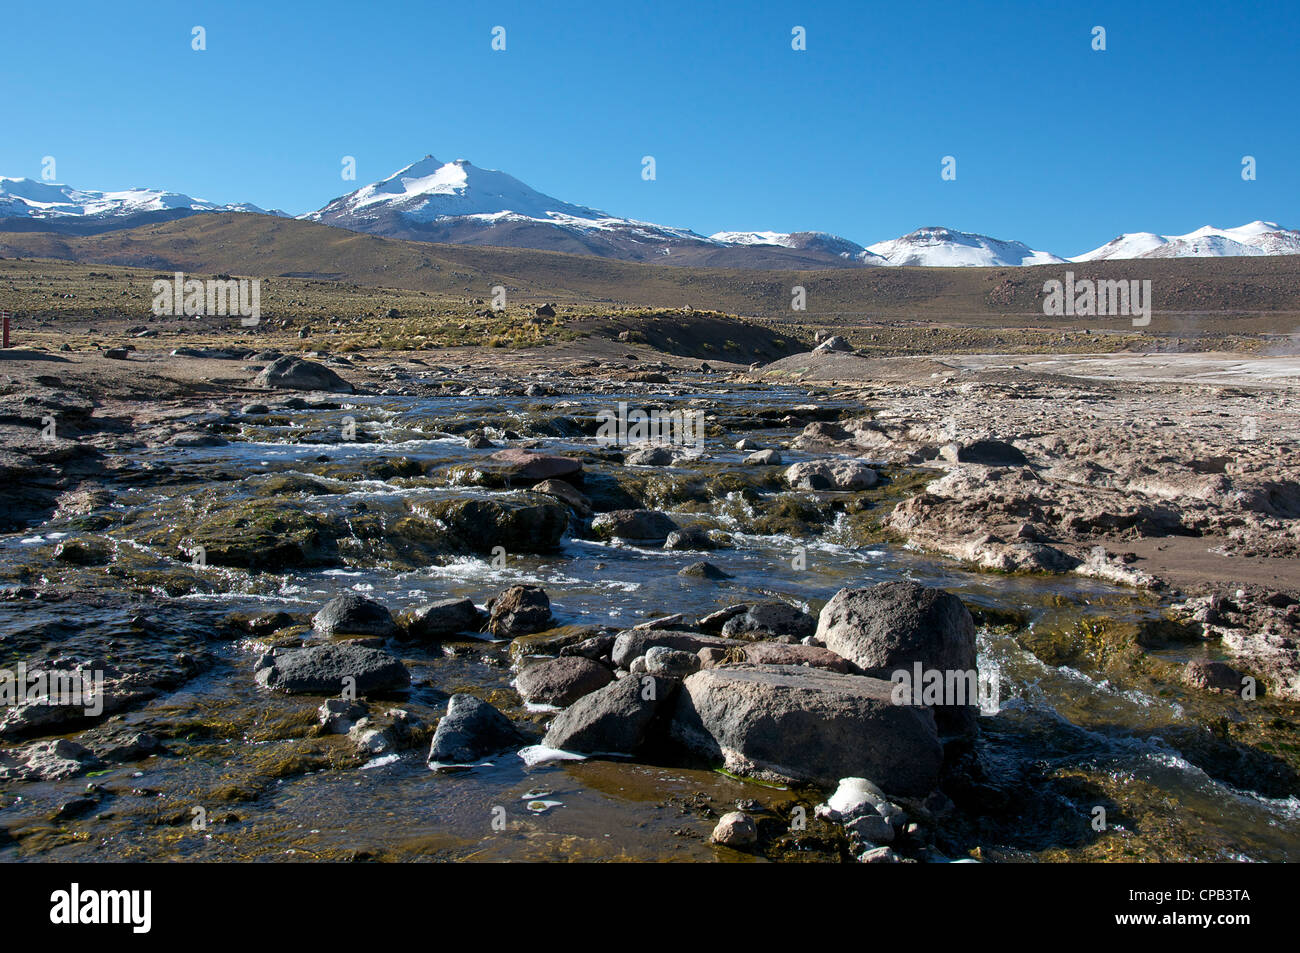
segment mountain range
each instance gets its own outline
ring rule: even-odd
[[[449,163],[427,156],[380,181],[366,185],[298,218],[377,236],[429,242],[538,249],[633,261],[730,268],[791,269],[889,267],[1017,266],[1126,259],[1283,255],[1300,254],[1300,232],[1261,220],[1235,228],[1204,227],[1185,235],[1123,234],[1095,250],[1068,258],[1012,241],[941,227],[924,227],[901,237],[864,246],[827,232],[724,231],[705,236],[685,228],[623,218],[595,208],[568,203],[540,192],[504,172],[479,168],[463,158]],[[173,192],[140,188],[109,192],[85,190],[30,179],[0,177],[0,231],[48,231],[69,234],[92,234],[210,212],[234,212],[289,217],[245,203],[221,205]]]

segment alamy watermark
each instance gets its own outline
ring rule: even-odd
[[[0,669],[0,706],[39,705],[54,707],[80,707],[88,718],[102,715],[104,704],[104,673],[98,670],[68,669],[28,669],[26,663],[20,661],[14,670]]]
[[[226,277],[202,280],[192,278],[186,279],[183,272],[176,272],[171,283],[164,279],[155,280],[152,285],[152,311],[155,316],[238,316],[243,327],[256,327],[260,322],[260,279],[237,279]]]
[[[919,661],[914,663],[911,670],[899,669],[891,674],[890,680],[893,685],[891,700],[894,705],[931,706],[978,706],[981,714],[988,716],[997,714],[1001,702],[999,676],[996,671],[926,669]]]
[[[1151,280],[1075,279],[1073,271],[1067,271],[1064,281],[1048,280],[1043,284],[1043,315],[1048,316],[1109,316],[1113,315],[1132,316],[1132,324],[1136,327],[1149,326],[1151,318]]]
[[[49,920],[53,925],[129,925],[136,934],[150,933],[151,927],[152,891],[147,889],[84,889],[74,881],[67,890],[57,890],[51,893]]]

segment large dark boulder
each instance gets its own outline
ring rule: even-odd
[[[550,497],[531,492],[491,499],[477,498],[419,503],[414,509],[420,516],[436,520],[472,551],[487,554],[500,545],[508,553],[545,553],[557,548],[569,522],[568,509]]]
[[[559,714],[550,724],[543,742],[546,746],[573,752],[597,754],[606,753],[633,754],[644,744],[655,716],[671,699],[679,684],[675,680],[644,675],[625,677],[583,697]]]
[[[894,704],[890,683],[877,679],[794,666],[738,665],[702,670],[683,681],[669,727],[672,737],[688,749],[739,774],[833,786],[843,777],[867,777],[892,794],[922,798],[937,786],[943,755],[932,712],[926,707]]]
[[[358,694],[379,693],[406,688],[410,682],[409,672],[399,659],[381,650],[348,643],[333,643],[286,651],[261,657],[256,667],[255,678],[263,687],[289,694],[308,694],[331,695],[340,693],[346,688],[353,688]]]
[[[633,510],[618,510],[599,514],[592,520],[592,531],[598,538],[613,538],[634,542],[663,544],[671,533],[678,529],[677,524],[665,514],[654,510],[637,509]]]
[[[723,637],[739,639],[762,640],[786,637],[798,640],[813,635],[817,626],[817,620],[802,610],[781,601],[770,601],[747,605],[744,611],[732,616],[722,626],[721,633]]]
[[[573,482],[580,482],[582,477],[582,466],[581,461],[566,457],[517,448],[509,448],[493,453],[489,459],[499,465],[503,476],[513,483],[534,483],[550,479],[563,479]]]
[[[500,638],[512,638],[541,631],[551,626],[552,617],[549,599],[542,587],[528,585],[516,585],[505,590],[488,602],[489,614],[488,631],[494,636]]]
[[[392,636],[396,631],[396,625],[388,608],[379,603],[354,593],[344,593],[329,601],[313,618],[313,627],[319,632],[326,635],[373,636],[384,638]]]
[[[469,694],[455,694],[449,700],[447,712],[439,722],[432,741],[428,759],[429,764],[463,764],[475,762],[489,755],[516,747],[522,743],[522,737],[509,719],[489,703]]]
[[[417,640],[436,640],[460,633],[468,632],[477,633],[482,625],[482,614],[469,598],[451,598],[417,606],[402,614],[400,620],[402,632],[406,638]]]
[[[821,611],[815,638],[827,648],[851,662],[865,674],[888,680],[903,672],[913,681],[918,662],[923,672],[952,673],[972,673],[976,671],[976,641],[974,620],[960,598],[948,592],[909,581],[892,581],[864,589],[844,589],[837,592]],[[966,706],[939,706],[936,715],[941,731],[962,733],[973,728],[979,699],[968,699]]]

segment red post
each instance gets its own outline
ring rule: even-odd
[[[10,345],[10,312],[5,311],[0,312],[3,316],[3,348],[7,349]]]

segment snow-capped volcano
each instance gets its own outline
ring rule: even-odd
[[[570,204],[546,195],[503,172],[478,168],[465,159],[444,163],[430,155],[379,181],[334,200],[318,211],[301,216],[305,219],[323,221],[344,216],[377,215],[386,210],[397,210],[414,221],[429,222],[440,218],[512,213],[525,218],[548,219],[555,215],[590,220],[612,219],[607,213],[592,208]]]
[[[718,249],[722,245],[686,229],[621,218],[595,208],[568,203],[538,191],[504,172],[478,168],[464,158],[445,163],[428,155],[384,179],[336,199],[301,218],[390,237],[443,242],[526,247],[591,254],[635,260],[645,260],[687,252]]]
[[[242,211],[267,214],[264,210],[248,204],[221,205],[174,192],[140,188],[107,192],[77,189],[64,185],[23,178],[0,177],[0,218],[61,219],[105,219],[134,217],[150,213],[177,211]]]
[[[1074,262],[1116,259],[1281,255],[1300,254],[1300,231],[1290,230],[1272,222],[1256,221],[1236,228],[1203,227],[1185,235],[1167,236],[1146,232],[1123,234],[1095,250],[1069,259]]]
[[[889,265],[943,267],[966,266],[1016,266],[1061,263],[1065,260],[1047,252],[1037,251],[1018,241],[1005,241],[986,236],[939,227],[925,227],[899,238],[867,246],[867,251],[884,259]]]

